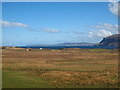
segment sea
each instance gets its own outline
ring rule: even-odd
[[[27,48],[40,49],[40,48],[47,49],[55,49],[68,48],[75,48],[88,49],[117,49],[119,47],[115,46],[18,46],[22,48]]]

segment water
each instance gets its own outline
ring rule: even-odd
[[[118,47],[114,46],[28,46],[30,47],[26,46],[19,46],[22,48],[31,48],[38,49],[42,48],[47,49],[54,49],[67,48],[75,48],[88,49],[114,49]]]

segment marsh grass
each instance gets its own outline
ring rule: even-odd
[[[117,50],[97,49],[73,49],[57,50],[42,50],[36,49],[29,52],[26,51],[26,49],[5,49],[4,48],[2,58],[3,56],[3,87],[6,88],[22,88],[20,87],[27,88],[110,88],[108,87],[114,88],[118,86],[118,54]]]

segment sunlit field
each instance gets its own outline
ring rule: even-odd
[[[75,48],[60,50],[45,49],[45,50],[36,49],[32,49],[32,50],[27,52],[26,49],[16,48],[12,48],[8,49],[3,49],[2,58],[3,64],[2,69],[3,67],[3,88],[114,88],[118,87],[118,53],[117,49],[111,50],[113,49],[81,49]]]

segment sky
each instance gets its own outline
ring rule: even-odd
[[[119,33],[118,32],[117,27],[118,29],[118,8],[117,3],[113,2],[3,2],[2,5],[2,19],[0,23],[2,23],[2,38],[3,40],[2,45],[7,46],[20,46],[36,44],[55,44],[67,42],[83,42],[96,43],[100,42],[103,38],[113,34]]]

